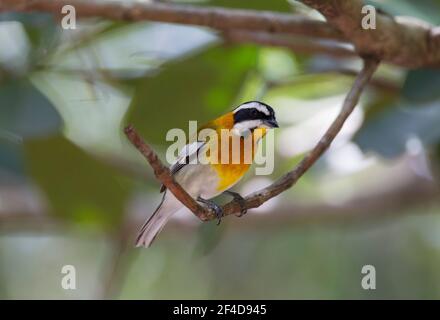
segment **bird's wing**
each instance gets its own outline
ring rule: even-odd
[[[177,159],[170,167],[171,174],[174,175],[182,169],[186,165],[191,162],[194,158],[198,156],[198,153],[201,148],[206,145],[206,141],[193,141],[198,138],[197,137],[192,137],[192,142],[185,145],[180,151]],[[202,129],[206,129],[208,128],[216,130],[218,128],[218,124],[214,121],[206,123],[198,128],[197,135]],[[163,192],[167,189],[163,184],[159,192]]]
[[[198,151],[207,143],[203,141],[195,141],[193,142],[185,145],[180,151],[178,157],[174,163],[170,166],[170,169],[171,175],[174,175],[198,156]],[[162,184],[160,191],[161,192],[165,191],[166,187]]]
[[[202,141],[195,141],[193,142],[188,144],[183,147],[180,151],[177,160],[171,165],[170,170],[172,175],[173,175],[179,171],[180,169],[186,165],[197,156],[199,149],[206,143]]]
[[[179,152],[178,158],[175,163],[170,166],[170,170],[173,175],[179,171],[183,167],[196,157],[197,157],[199,151],[206,143],[206,141],[201,141],[197,140],[199,132],[203,129],[211,129],[216,130],[217,126],[214,122],[211,121],[203,125],[198,127],[196,135],[191,137],[189,141],[193,141],[187,143]]]

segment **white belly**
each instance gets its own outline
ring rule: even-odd
[[[216,189],[219,183],[219,179],[216,172],[208,165],[196,164],[188,164],[179,171],[175,176],[176,181],[194,198],[200,197],[204,199],[210,199],[218,195],[223,192]]]

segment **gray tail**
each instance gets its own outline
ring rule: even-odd
[[[136,240],[136,247],[150,247],[153,242],[157,236],[174,213],[180,209],[182,205],[174,196],[171,192],[165,191],[163,198],[159,206],[144,224],[140,230]]]

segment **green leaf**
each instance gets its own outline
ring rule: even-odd
[[[42,94],[26,79],[14,79],[6,82],[0,86],[0,132],[4,135],[15,136],[19,138],[23,138],[48,135],[53,133],[59,131],[62,123],[60,117],[48,99]]]
[[[87,154],[63,137],[56,136],[45,139],[31,140],[25,142],[25,159],[30,174],[49,199],[50,206],[55,216],[62,217],[83,224],[110,228],[119,225],[124,213],[126,200],[130,192],[131,183],[123,177],[118,175],[111,168]]]
[[[440,123],[440,104],[438,102],[419,106],[415,109],[405,105],[396,106],[385,110],[377,114],[364,124],[355,137],[355,142],[365,151],[372,151],[378,153],[383,156],[389,158],[397,157],[405,151],[409,139],[414,138],[419,139],[424,145],[429,146],[436,143],[440,140],[440,126],[437,124]]]
[[[298,67],[293,54],[288,50],[277,48],[261,48],[259,52],[259,70],[266,80],[277,81],[294,75],[295,72],[298,72]]]
[[[202,224],[198,227],[198,231],[195,236],[196,236],[196,244],[193,253],[195,257],[200,257],[205,256],[212,252],[222,240],[226,230],[226,228],[223,224],[221,227],[217,226],[217,221],[210,221],[212,222]]]
[[[292,98],[299,99],[307,99],[311,100],[344,93],[349,87],[352,80],[351,78],[343,75],[333,74],[313,74],[309,75],[300,75],[291,77],[291,78],[281,82],[267,92],[265,99],[272,101],[276,101],[278,99]]]
[[[234,105],[235,100],[248,71],[256,67],[257,59],[257,51],[255,47],[245,46],[233,47],[235,48],[216,47],[185,60],[165,65],[163,71],[152,78],[146,78],[137,83],[135,94],[129,112],[128,122],[133,123],[143,136],[153,143],[164,144],[166,132],[171,128],[182,128],[187,131],[188,125],[188,120],[198,120],[200,124],[217,116]]]
[[[22,176],[24,168],[23,152],[20,144],[19,144],[10,137],[0,136],[0,181],[1,179],[2,172],[6,174],[11,174],[11,173],[15,176]]]
[[[58,32],[59,34],[59,29],[55,20],[54,19],[52,14],[44,13],[17,13],[8,13],[0,14],[0,21],[16,21],[22,24],[32,45],[31,51],[29,57],[31,61],[29,61],[31,65],[37,62],[55,48],[59,41]]]
[[[412,102],[427,102],[435,100],[440,98],[440,71],[435,69],[420,69],[414,70],[408,72],[403,88],[402,95],[406,98]]]
[[[287,0],[273,0],[269,1],[265,0],[254,0],[250,1],[246,0],[212,0],[208,2],[203,4],[221,7],[247,9],[260,10],[277,11],[286,12],[290,11],[290,6]]]

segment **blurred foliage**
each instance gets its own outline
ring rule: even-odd
[[[253,0],[252,2],[245,0],[212,0],[210,1],[201,2],[205,4],[205,5],[222,7],[246,9],[261,10],[277,11],[286,12],[290,11],[290,7],[288,1],[280,0],[273,0],[269,2],[265,0]]]
[[[440,297],[440,280],[438,270],[440,260],[439,239],[436,235],[439,225],[438,208],[427,208],[410,217],[336,226],[332,225],[285,225],[274,230],[266,227],[251,229],[232,228],[218,246],[205,255],[192,255],[187,253],[196,248],[194,234],[181,231],[164,233],[153,248],[139,253],[131,267],[127,269],[121,291],[114,298],[131,299],[243,299],[336,299],[431,299]],[[8,286],[1,297],[7,298],[48,299],[96,298],[96,293],[100,291],[105,276],[100,269],[110,252],[109,242],[98,238],[82,237],[78,240],[78,233],[64,233],[63,235],[31,236],[9,235],[0,238],[0,253],[3,261],[0,271],[0,283],[5,284],[4,279],[8,279]],[[68,262],[75,264],[79,276],[77,290],[63,290],[60,286],[60,267]],[[370,264],[376,266],[377,290],[363,290],[360,284],[362,265]],[[49,259],[51,252],[58,253]],[[237,224],[236,220],[225,223]],[[237,223],[246,224],[245,219]]]
[[[382,108],[371,116],[358,133],[356,139],[357,143],[365,150],[372,150],[386,157],[395,157],[401,155],[406,149],[406,145],[409,139],[415,139],[419,140],[427,147],[438,144],[440,140],[440,131],[437,124],[440,122],[440,95],[438,89],[440,82],[440,72],[436,70],[422,69],[408,72],[401,93],[401,97],[399,100],[383,105],[387,108]]]
[[[435,101],[440,99],[440,71],[432,69],[419,69],[417,70],[413,70],[408,72],[402,91],[403,98],[405,98],[416,107],[417,107],[419,103]]]
[[[405,1],[397,0],[367,0],[365,2],[383,10],[385,12],[391,15],[396,16],[404,16],[415,17],[419,19],[430,23],[436,25],[440,23],[440,17],[438,13],[440,12],[440,0],[421,0],[417,1],[403,0]]]
[[[24,171],[24,161],[22,153],[22,148],[14,141],[12,141],[4,137],[0,139],[0,168],[3,170],[0,173],[0,178],[7,181],[6,175],[12,175],[16,177],[16,178],[21,177]]]
[[[57,215],[83,224],[98,225],[103,225],[107,227],[115,227],[120,225],[131,183],[124,177],[120,176],[111,169],[86,154],[63,137],[55,136],[47,139],[32,140],[25,142],[25,156],[30,173],[39,186],[44,189],[54,211]]]
[[[131,110],[127,122],[132,123],[139,128],[141,133],[154,143],[163,143],[163,138],[168,130],[175,127],[187,129],[187,120],[198,120],[200,124],[216,117],[234,105],[236,97],[247,72],[256,67],[257,57],[257,50],[253,47],[220,48],[215,47],[188,59],[183,63],[175,63],[165,66],[163,71],[153,78],[147,77],[136,84]],[[181,118],[181,112],[172,112],[176,110],[184,110],[186,118]],[[182,88],[182,80],[186,78],[185,84]]]
[[[43,95],[27,80],[14,80],[6,81],[0,88],[0,98],[2,105],[2,111],[0,115],[0,126],[4,132],[8,132],[13,135],[23,138],[43,136],[55,133],[61,128],[61,121],[60,117],[47,98]]]
[[[409,139],[416,139],[428,146],[438,143],[440,136],[440,128],[438,124],[440,120],[440,112],[439,103],[435,103],[428,105],[420,106],[416,109],[413,109],[408,106],[400,105],[385,111],[369,122],[358,134],[356,140],[361,147],[368,150],[373,150],[387,157],[395,157],[404,153],[407,147],[407,143]]]
[[[122,132],[124,124],[131,123],[162,154],[168,144],[163,137],[170,128],[187,128],[187,120],[208,121],[246,100],[260,99],[274,106],[281,126],[276,135],[275,171],[271,176],[256,179],[249,173],[237,188],[249,192],[262,187],[292,168],[313,145],[333,118],[353,80],[346,70],[359,70],[359,61],[300,54],[284,49],[257,46],[223,44],[218,34],[204,28],[145,22],[127,23],[92,20],[80,22],[78,30],[62,31],[51,15],[1,13],[0,18],[0,42],[6,50],[0,50],[0,220],[7,201],[22,197],[4,197],[1,192],[17,184],[34,188],[48,214],[69,226],[61,233],[2,233],[0,239],[0,298],[95,298],[103,287],[117,246],[106,237],[122,231],[126,221],[145,218],[159,202],[158,185],[144,159],[129,145]],[[214,222],[192,229],[184,223],[195,218],[187,214],[181,223],[166,229],[152,249],[140,251],[136,258],[131,247],[120,256],[133,258],[118,298],[440,298],[438,219],[439,208],[423,206],[407,213],[433,213],[414,217],[327,226],[305,225],[287,222],[247,225],[259,219],[256,212],[240,219],[228,218],[218,228]],[[435,171],[440,155],[440,73],[434,69],[406,70],[393,66],[382,66],[375,77],[390,84],[395,90],[379,85],[369,86],[356,113],[352,115],[334,145],[310,172],[293,189],[267,203],[271,217],[276,221],[278,211],[270,205],[282,203],[281,208],[304,202],[339,205],[339,200],[366,193],[366,185],[375,190],[394,180],[395,168],[415,149],[428,156]],[[440,23],[440,0],[368,1],[392,15],[410,15],[434,24]],[[304,10],[295,1],[235,0],[189,1],[200,5],[287,12]],[[59,266],[74,263],[81,275],[78,292],[66,292],[59,287]],[[360,290],[360,269],[363,264],[374,264],[378,271],[378,288],[375,292]]]

